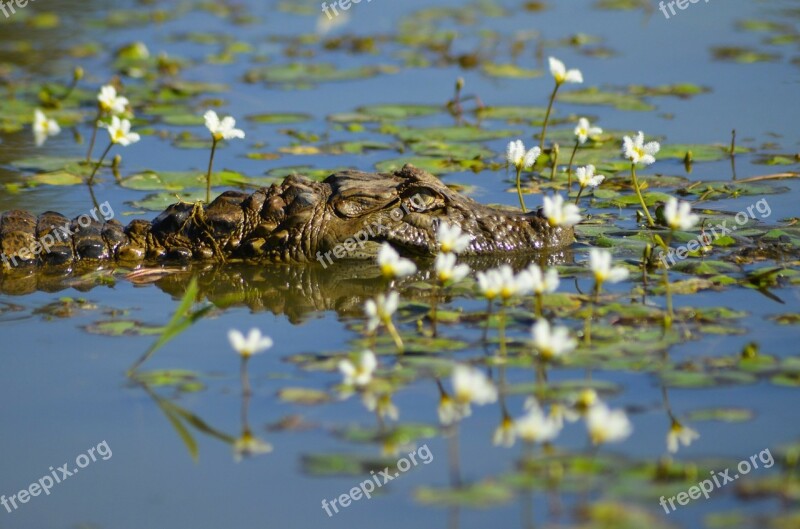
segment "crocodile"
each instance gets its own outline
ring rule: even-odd
[[[337,260],[374,258],[383,242],[388,242],[401,254],[409,256],[434,256],[438,250],[436,235],[440,222],[457,225],[472,239],[461,255],[472,256],[551,252],[569,246],[574,236],[572,228],[550,226],[540,210],[528,213],[483,205],[447,187],[436,177],[409,164],[394,172],[379,174],[348,170],[332,174],[320,182],[298,175],[287,176],[282,183],[259,189],[250,194],[240,191],[225,191],[209,204],[181,202],[169,206],[152,221],[137,219],[125,226],[115,219],[103,220],[84,216],[70,221],[63,215],[49,211],[37,216],[22,210],[9,211],[0,216],[0,245],[4,266],[36,266],[55,267],[111,261],[133,266],[146,261],[186,262],[202,260],[289,263],[320,261],[324,266]]]

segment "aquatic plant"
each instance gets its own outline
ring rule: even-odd
[[[567,174],[568,172],[568,183],[567,187],[568,191],[571,191],[572,185],[572,169],[575,157],[579,147],[587,142],[589,138],[592,138],[598,136],[603,133],[603,129],[599,127],[593,127],[587,118],[581,117],[579,120],[577,125],[574,130],[574,134],[576,139],[568,165]]]
[[[549,57],[548,61],[549,65],[549,70],[555,81],[555,85],[550,97],[547,108],[540,136],[540,142],[539,147],[543,152],[548,124],[554,102],[559,88],[565,83],[583,83],[583,76],[580,70],[576,69],[567,70],[565,64],[561,61],[553,57]]]
[[[210,202],[211,186],[211,178],[213,167],[214,157],[218,143],[223,140],[240,139],[245,139],[245,131],[235,128],[236,121],[232,116],[227,116],[221,119],[214,110],[208,110],[204,115],[205,126],[211,134],[212,138],[212,145],[210,154],[206,179],[206,203]]]
[[[521,174],[523,170],[532,168],[542,152],[540,147],[534,147],[526,151],[524,144],[520,139],[509,143],[506,152],[506,158],[509,165],[514,167],[516,171],[516,187],[521,209],[526,212],[524,201],[521,188]]]
[[[632,184],[645,216],[649,227],[654,227],[655,223],[650,214],[641,192],[641,187],[637,179],[636,170],[636,166],[640,163],[646,166],[655,163],[656,159],[655,156],[660,150],[660,144],[655,141],[644,143],[644,133],[640,131],[634,138],[626,135],[623,139],[623,156],[631,162],[631,174]]]
[[[89,177],[87,182],[91,187],[95,176],[113,146],[117,144],[126,147],[140,141],[140,134],[131,131],[131,124],[129,120],[113,116],[110,123],[101,122],[100,127],[107,129],[110,139],[110,143],[101,156]]]

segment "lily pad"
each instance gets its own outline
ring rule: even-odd
[[[285,402],[296,404],[315,405],[328,402],[332,399],[326,392],[314,389],[294,387],[282,388],[278,393],[279,399]]]

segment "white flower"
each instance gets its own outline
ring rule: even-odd
[[[468,403],[467,405],[457,403],[447,394],[442,391],[439,404],[437,408],[437,412],[440,422],[444,425],[450,425],[460,420],[465,416],[469,415],[470,412]]]
[[[415,264],[408,259],[401,258],[397,251],[388,243],[384,242],[378,252],[377,261],[382,273],[387,279],[396,278],[401,278],[415,273],[417,269]]]
[[[441,283],[453,282],[454,283],[463,280],[469,273],[470,269],[468,265],[464,264],[460,264],[456,265],[456,255],[452,253],[439,253],[435,260],[435,268],[438,279]]]
[[[565,405],[560,403],[551,404],[549,416],[552,420],[559,428],[563,428],[564,422],[575,422],[580,419],[579,413]]]
[[[538,295],[555,292],[560,282],[558,272],[555,268],[549,268],[544,274],[537,264],[533,263],[527,269],[520,273],[520,280],[529,282],[529,289],[534,293]]]
[[[621,441],[628,437],[632,431],[632,426],[627,416],[623,410],[611,410],[603,403],[598,403],[590,408],[587,413],[586,418],[587,429],[591,440],[594,445]]]
[[[667,445],[669,453],[676,453],[678,450],[681,444],[688,447],[692,442],[700,437],[700,434],[696,431],[683,425],[677,421],[673,421],[670,430],[667,435]]]
[[[576,69],[567,70],[563,62],[553,57],[549,57],[549,68],[551,73],[555,79],[557,84],[562,84],[566,82],[571,83],[583,83],[583,77],[581,72]]]
[[[504,416],[500,424],[493,434],[493,444],[497,446],[512,447],[516,438],[516,430],[514,421],[509,416]]]
[[[348,386],[363,386],[368,384],[371,380],[378,363],[375,354],[369,350],[365,350],[359,356],[357,362],[347,359],[339,362],[338,367],[344,378],[343,383]]]
[[[469,235],[463,234],[460,226],[456,224],[450,225],[445,222],[441,222],[437,229],[437,239],[440,247],[440,251],[446,253],[452,252],[459,253],[465,250],[468,246],[472,237]]]
[[[595,165],[590,164],[586,166],[577,168],[576,175],[581,188],[590,187],[597,187],[604,181],[605,177],[604,175],[595,175]]]
[[[515,276],[512,268],[508,265],[502,265],[497,270],[499,287],[499,296],[505,301],[515,296],[523,296],[531,292],[531,284],[525,272]]]
[[[268,336],[263,336],[259,329],[254,328],[249,331],[247,338],[238,330],[232,329],[228,331],[228,336],[231,347],[243,357],[248,357],[262,352],[272,347],[274,341]]]
[[[476,276],[478,280],[479,289],[486,298],[491,301],[499,295],[502,287],[502,279],[498,270],[492,269],[485,272],[478,272]]]
[[[124,147],[140,141],[140,135],[130,131],[131,127],[131,124],[129,120],[125,119],[120,120],[120,118],[116,116],[112,116],[112,120],[110,124],[108,124],[101,122],[100,126],[107,129],[112,143],[121,145]]]
[[[592,127],[588,119],[584,118],[580,118],[578,124],[573,132],[577,137],[578,141],[581,145],[585,144],[588,139],[599,135],[603,133],[603,129],[599,127]]]
[[[548,321],[544,319],[539,319],[532,327],[533,346],[539,354],[542,359],[547,360],[562,356],[574,350],[577,345],[577,341],[569,336],[569,329],[565,327],[556,327],[552,329]]]
[[[617,283],[626,279],[629,275],[628,269],[621,267],[611,267],[612,257],[610,252],[604,249],[592,248],[590,251],[590,267],[594,274],[596,282],[600,284],[605,283]]]
[[[477,369],[462,365],[458,365],[453,369],[452,376],[452,382],[454,390],[454,397],[457,404],[466,406],[472,403],[482,405],[492,403],[496,401],[499,396],[495,387],[485,374]]]
[[[699,216],[691,212],[691,205],[687,202],[683,201],[679,202],[675,197],[670,197],[663,211],[664,217],[669,227],[673,230],[688,230],[695,226],[700,220]]]
[[[243,457],[250,457],[271,452],[273,448],[270,444],[252,435],[252,434],[249,430],[245,430],[242,434],[241,437],[235,440],[233,445],[234,459],[237,463],[241,461]]]
[[[393,403],[391,399],[391,395],[387,393],[383,394],[376,398],[376,396],[371,392],[367,392],[362,395],[362,402],[369,411],[376,412],[379,417],[384,418],[388,418],[392,420],[397,421],[399,417],[399,410]]]
[[[365,311],[368,317],[367,330],[370,332],[374,331],[382,323],[388,321],[397,309],[399,302],[399,292],[393,291],[385,295],[381,294],[377,296],[375,300],[368,300],[365,304]]]
[[[509,143],[507,147],[506,155],[508,163],[520,170],[532,168],[541,153],[541,149],[538,147],[534,147],[526,152],[524,144],[520,139]]]
[[[228,140],[237,138],[242,139],[246,136],[243,130],[234,128],[236,123],[235,119],[229,116],[220,120],[216,112],[212,110],[208,110],[204,115],[205,125],[211,133],[215,140],[218,141],[223,139]]]
[[[33,129],[35,142],[37,147],[42,146],[48,137],[58,135],[61,130],[57,122],[53,119],[48,119],[44,113],[40,109],[36,109],[34,115]]]
[[[536,405],[529,409],[528,413],[515,421],[515,429],[518,436],[525,441],[531,443],[552,441],[558,435],[563,426],[563,421],[560,422],[552,416],[545,415],[541,409]]]
[[[545,195],[544,200],[543,212],[550,225],[554,227],[560,226],[569,227],[573,226],[581,221],[580,210],[575,204],[569,203],[565,203],[564,199],[559,193],[551,197]]]
[[[124,113],[130,101],[124,96],[118,96],[117,92],[114,86],[110,85],[106,85],[101,88],[97,98],[101,111],[111,115],[118,115]]]
[[[634,139],[626,135],[623,140],[623,154],[625,158],[630,159],[633,164],[641,163],[645,165],[650,165],[656,161],[655,156],[660,150],[660,144],[654,141],[644,144],[644,134],[640,130]]]

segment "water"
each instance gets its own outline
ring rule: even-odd
[[[0,494],[10,496],[105,440],[113,453],[10,513],[0,510],[0,527],[285,527],[442,526],[455,527],[575,525],[590,506],[610,499],[640,506],[659,522],[699,528],[708,514],[732,512],[777,516],[798,511],[769,498],[753,502],[740,500],[732,484],[667,516],[654,498],[639,501],[614,489],[631,483],[627,465],[656,461],[663,456],[669,422],[657,373],[610,368],[593,370],[593,379],[615,384],[603,398],[629,411],[636,431],[625,443],[600,448],[598,457],[622,456],[627,463],[584,482],[589,490],[516,491],[508,502],[484,510],[423,505],[414,498],[425,487],[448,488],[455,453],[464,483],[507,479],[526,454],[519,442],[511,449],[492,446],[492,433],[502,417],[498,405],[476,407],[459,428],[457,449],[442,435],[416,440],[416,447],[427,446],[433,459],[402,474],[370,501],[359,500],[329,519],[321,507],[369,477],[368,472],[319,478],[304,471],[304,456],[341,453],[381,458],[382,442],[355,443],[335,434],[343,428],[377,423],[356,397],[337,400],[338,372],[302,368],[289,360],[293,355],[355,351],[361,302],[380,288],[368,280],[340,285],[339,271],[230,267],[202,272],[201,292],[216,309],[154,354],[143,369],[186,369],[198,375],[202,390],[184,393],[172,387],[146,388],[126,380],[125,371],[154,342],[154,335],[105,336],[86,330],[99,321],[122,320],[162,326],[174,313],[189,274],[140,288],[124,280],[89,290],[37,291],[35,286],[0,296],[2,419]],[[465,77],[467,90],[491,105],[545,105],[552,81],[549,76],[520,80],[488,77],[476,69],[465,70],[430,51],[413,50],[414,65],[403,66],[409,47],[377,39],[377,53],[353,54],[302,44],[298,38],[315,32],[320,7],[315,3],[240,2],[238,15],[253,15],[259,22],[240,26],[188,3],[32,2],[18,18],[0,19],[0,64],[12,63],[10,78],[24,85],[68,79],[75,64],[84,67],[91,91],[115,74],[110,51],[140,39],[154,56],[161,52],[189,61],[180,78],[229,85],[225,92],[174,103],[200,116],[212,99],[222,99],[222,112],[236,116],[248,137],[217,152],[216,169],[231,168],[257,180],[270,169],[298,165],[370,169],[381,160],[409,155],[382,149],[359,155],[283,155],[273,160],[254,160],[244,156],[301,143],[280,129],[327,136],[330,142],[357,139],[397,142],[391,135],[345,131],[325,118],[363,105],[401,103],[444,104],[458,75]],[[475,24],[434,23],[459,32],[451,47],[453,56],[478,51],[484,60],[508,63],[511,37],[532,31],[549,40],[583,33],[601,38],[597,45],[616,52],[608,59],[588,57],[567,46],[545,49],[583,72],[589,87],[694,83],[712,90],[689,99],[653,97],[657,110],[642,113],[556,102],[556,117],[587,115],[608,131],[644,131],[668,144],[728,143],[735,128],[739,144],[756,150],[736,157],[738,179],[797,169],[797,165],[771,167],[755,163],[764,152],[792,155],[798,151],[798,42],[777,46],[764,43],[774,32],[743,31],[737,22],[753,19],[776,21],[798,33],[797,4],[790,1],[696,3],[667,21],[658,10],[608,11],[584,0],[549,4],[544,12],[523,11],[516,1],[483,4],[508,9],[509,17],[476,16]],[[667,391],[672,410],[682,419],[694,410],[723,407],[749,410],[753,417],[744,422],[689,422],[702,436],[675,456],[675,461],[719,461],[714,470],[797,440],[796,385],[777,385],[767,375],[752,383]],[[724,307],[748,312],[737,324],[742,334],[685,331],[694,335],[669,349],[672,362],[735,357],[749,341],[758,343],[763,354],[796,361],[796,325],[780,325],[769,317],[797,311],[800,290],[789,275],[773,291],[783,305],[752,289],[732,287],[676,296],[676,307]],[[241,81],[250,68],[284,64],[293,60],[334,63],[338,68],[395,64],[398,73],[297,87]],[[87,144],[77,145],[68,127],[37,151],[28,130],[0,133],[0,185],[23,184],[33,175],[10,164],[35,155],[82,157]],[[169,141],[147,133],[141,142],[123,150],[122,172],[205,170],[207,150],[174,148]],[[428,2],[377,0],[352,7],[348,22],[328,35],[393,36],[403,18],[428,6]],[[41,186],[0,192],[0,209],[56,210],[72,217],[92,207],[85,186]],[[402,423],[436,424],[437,386],[429,376],[411,382],[392,395]],[[238,360],[227,343],[227,330],[258,327],[275,339],[274,348],[248,363],[253,397],[242,403]],[[478,201],[516,205],[505,171],[447,172],[444,181],[472,186]],[[99,202],[108,200],[120,220],[155,215],[131,204],[149,193],[120,187],[106,170],[94,190]],[[731,180],[729,159],[696,164],[688,175],[679,159],[661,159],[649,173],[686,176],[690,181]],[[273,446],[273,452],[235,464],[231,445],[221,439],[241,436],[243,403],[252,432]],[[122,8],[144,14],[158,8],[178,13],[175,20],[125,27],[91,24]],[[445,327],[444,336],[471,344],[456,353],[439,352],[446,359],[481,359],[480,329],[465,322]],[[768,196],[771,225],[796,214],[797,180],[772,182],[785,190]],[[745,46],[777,54],[775,61],[746,64],[713,60],[712,46]],[[189,32],[247,43],[250,49],[227,64],[208,64],[223,45],[192,43]],[[209,428],[186,427],[196,445],[196,462],[164,412],[178,405]],[[282,402],[277,391],[290,387],[317,388],[335,399],[313,406]],[[246,122],[243,116],[268,112],[304,112],[312,117],[304,123],[275,125]],[[568,425],[554,446],[570,453],[588,453],[584,426]],[[36,310],[65,296],[87,299],[92,305],[76,309],[67,318],[44,315]],[[707,202],[705,207],[736,213],[763,197],[756,195]],[[201,134],[201,127],[162,125],[145,108],[136,127]],[[29,29],[24,20],[50,10],[59,14],[61,25],[52,29]],[[532,39],[515,62],[524,68],[545,68]],[[581,363],[551,370],[549,382],[584,379]],[[85,43],[100,43],[101,53],[79,60],[65,51]],[[561,292],[590,291],[590,278],[563,279]],[[477,313],[485,304],[461,294],[450,305]],[[508,384],[531,383],[531,369],[509,368]],[[452,125],[453,118],[444,113],[411,121],[416,125]],[[519,128],[529,143],[538,126],[491,122],[489,128]],[[520,416],[525,395],[514,393],[506,401],[511,416]],[[473,5],[446,1],[435,4],[474,16]],[[740,483],[778,474],[776,467],[754,471]],[[525,340],[529,322],[522,320],[508,334]],[[413,336],[416,319],[407,312],[401,329]],[[312,58],[287,59],[286,50],[313,51]],[[634,280],[609,287],[617,295],[632,291]],[[504,152],[506,138],[484,143],[496,153]],[[308,7],[309,15],[286,13],[285,5]],[[291,417],[300,428],[267,428]],[[622,250],[615,257],[635,263],[639,254]],[[571,259],[585,261],[585,245],[578,245]],[[413,447],[400,446],[388,460],[405,456]],[[92,129],[84,123],[75,129],[86,141]],[[631,229],[631,208],[617,224]],[[88,97],[83,103],[87,124],[93,111]],[[141,81],[124,79],[132,93]],[[580,319],[565,322],[580,331]],[[425,294],[407,294],[425,302]]]

